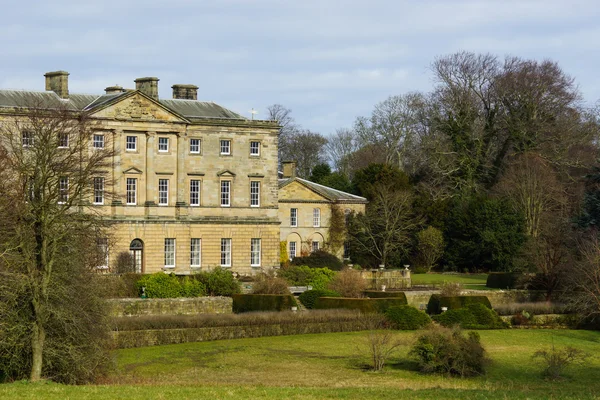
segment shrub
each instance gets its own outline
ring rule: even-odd
[[[486,283],[486,287],[490,288],[507,289],[514,289],[517,285],[520,278],[520,274],[509,272],[492,272],[488,275]]]
[[[319,297],[314,304],[314,309],[356,309],[366,313],[384,313],[389,307],[406,305],[406,298],[386,298],[376,299],[360,298],[326,297]]]
[[[434,314],[438,314],[442,312],[442,307],[446,307],[450,310],[467,307],[470,304],[480,303],[491,309],[491,304],[489,300],[486,296],[443,296],[435,294],[431,296],[427,306],[427,313],[431,315]]]
[[[287,247],[287,242],[285,241],[281,241],[280,244],[280,267],[284,267],[289,265],[289,261]]]
[[[556,380],[561,379],[564,371],[567,367],[575,363],[582,363],[590,356],[583,351],[570,346],[560,350],[556,349],[553,344],[551,350],[542,350],[535,352],[532,358],[535,359],[541,359],[542,367],[543,365],[542,375],[551,380]]]
[[[291,309],[291,307],[298,307],[295,298],[290,294],[286,295],[280,294],[236,294],[232,296],[233,300],[233,313],[239,313],[257,311],[287,311]]]
[[[471,304],[464,308],[449,310],[439,315],[435,315],[433,319],[442,325],[448,327],[459,326],[465,329],[499,329],[506,328],[507,324],[503,322],[496,312],[486,307],[484,304]]]
[[[279,271],[278,275],[287,280],[290,284],[298,286],[312,286],[313,289],[318,290],[324,290],[337,273],[328,268],[312,268],[305,265],[303,266],[295,266],[286,268]]]
[[[144,276],[138,280],[137,285],[141,293],[143,286],[145,289],[146,298],[166,298],[189,297],[198,297],[206,295],[206,289],[202,282],[186,277],[178,277],[172,274],[158,273]]]
[[[384,331],[373,331],[368,333],[367,340],[367,345],[371,361],[371,366],[374,371],[379,371],[383,370],[385,362],[402,344],[398,339],[395,339],[393,334],[388,330]]]
[[[98,276],[98,289],[102,297],[107,298],[136,298],[140,296],[139,290],[136,282],[145,275],[130,273],[128,274],[117,275],[111,274]]]
[[[416,358],[421,371],[427,373],[441,373],[465,377],[483,375],[488,361],[485,350],[481,344],[479,334],[475,332],[469,332],[466,337],[459,328],[451,329],[433,326],[419,336],[409,354]]]
[[[373,298],[405,298],[406,300],[406,296],[404,292],[394,291],[386,291],[386,292],[371,290],[367,290],[362,293],[364,293],[366,297]]]
[[[231,296],[241,292],[240,283],[233,277],[232,272],[218,268],[217,268],[209,272],[203,272],[193,275],[193,277],[201,282],[205,285],[208,295],[213,296]]]
[[[116,260],[114,268],[116,268],[114,272],[118,274],[135,273],[135,265],[134,261],[133,256],[129,251],[123,251],[118,254]]]
[[[288,283],[284,278],[277,277],[272,274],[261,274],[257,276],[257,277],[253,285],[252,290],[254,294],[291,294],[288,287]]]
[[[351,269],[345,269],[337,274],[329,284],[328,288],[339,293],[344,297],[355,298],[361,298],[367,286],[367,282],[362,277],[359,271]]]
[[[443,296],[460,296],[462,292],[463,287],[461,283],[455,282],[444,282],[444,283],[440,285],[440,295]]]
[[[312,268],[328,268],[331,270],[338,271],[343,268],[343,263],[337,256],[322,250],[318,250],[320,251],[312,252],[310,255],[302,257],[296,257],[291,261],[291,265],[294,266],[306,265]]]
[[[340,294],[334,291],[328,290],[309,290],[304,292],[298,297],[301,303],[308,309],[313,309],[316,301],[320,297],[340,297]]]
[[[431,318],[425,313],[411,306],[406,305],[404,306],[398,306],[390,307],[385,313],[387,319],[395,329],[406,330],[413,330],[420,329],[431,323]]]

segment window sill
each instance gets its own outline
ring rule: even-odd
[[[94,202],[93,205],[100,206],[104,205],[103,201],[102,203],[100,203]]]

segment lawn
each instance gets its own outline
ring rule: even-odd
[[[138,398],[171,400],[193,398],[230,399],[487,399],[493,398],[540,399],[585,399],[600,398],[600,358],[596,355],[583,366],[575,366],[568,372],[569,378],[559,382],[547,382],[540,377],[539,368],[531,359],[532,352],[543,347],[572,345],[593,354],[600,353],[600,332],[560,330],[498,330],[479,332],[493,362],[486,377],[461,379],[419,374],[406,354],[413,337],[411,332],[398,332],[397,337],[406,343],[381,374],[365,370],[368,358],[365,348],[367,332],[271,337],[182,344],[116,351],[117,370],[103,385],[71,387],[53,384],[30,385],[22,383],[0,385],[0,399],[115,399]]]
[[[450,274],[430,273],[428,274],[411,274],[411,280],[413,285],[438,285],[444,283],[461,283],[468,289],[486,289],[485,286],[487,279],[487,274]]]

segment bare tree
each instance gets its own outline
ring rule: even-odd
[[[337,172],[344,175],[348,178],[350,178],[350,167],[351,155],[359,149],[359,144],[357,136],[353,130],[344,128],[335,130],[337,131],[328,137],[328,141],[326,147],[329,159]]]
[[[386,265],[393,255],[406,250],[411,240],[411,236],[421,223],[421,219],[414,215],[412,208],[412,195],[407,191],[394,189],[386,185],[378,184],[373,187],[373,199],[368,205],[365,213],[352,216],[349,220],[348,231],[352,248],[374,257],[382,264]]]
[[[0,130],[0,191],[3,195],[0,204],[0,224],[3,228],[0,240],[0,271],[3,295],[0,300],[0,320],[9,319],[13,324],[0,326],[1,341],[17,346],[10,351],[0,345],[0,367],[8,375],[23,377],[23,368],[29,368],[29,378],[33,381],[40,380],[45,374],[64,381],[73,382],[90,379],[97,367],[101,365],[105,309],[94,296],[92,269],[101,264],[98,259],[103,256],[98,249],[98,240],[104,237],[102,221],[89,207],[93,195],[109,196],[111,184],[108,173],[112,167],[112,153],[109,149],[97,151],[91,148],[92,127],[85,114],[76,114],[66,108],[50,109],[42,104],[30,104],[19,116],[5,120]]]
[[[268,119],[277,121],[281,127],[279,137],[278,149],[279,161],[279,165],[283,161],[292,160],[291,153],[291,143],[293,135],[298,132],[299,128],[291,114],[292,110],[287,108],[280,104],[274,104],[267,107],[267,111]]]
[[[287,160],[293,160],[297,162],[297,172],[298,176],[307,179],[309,178],[314,167],[325,162],[324,147],[328,140],[320,134],[306,130],[302,130],[291,135],[288,145],[288,150]]]
[[[580,241],[578,248],[581,255],[581,260],[573,265],[573,267],[569,274],[569,294],[567,298],[573,310],[577,310],[580,315],[587,318],[600,318],[600,242],[596,234],[588,239]]]

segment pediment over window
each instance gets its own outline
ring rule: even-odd
[[[134,167],[130,167],[130,168],[123,171],[124,174],[142,174],[143,172],[139,169]]]
[[[217,173],[217,176],[222,177],[235,177],[236,175],[236,174],[229,170],[222,170]]]

